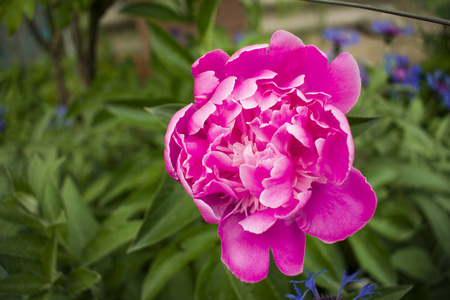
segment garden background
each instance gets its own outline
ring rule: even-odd
[[[296,293],[290,280],[306,280],[305,274],[293,277],[285,276],[272,266],[266,279],[256,284],[242,283],[230,273],[220,260],[220,243],[216,225],[205,223],[185,189],[166,175],[163,158],[165,129],[173,113],[193,100],[193,78],[190,72],[191,63],[208,51],[219,48],[230,54],[247,45],[269,42],[271,34],[279,29],[290,30],[308,44],[314,44],[332,57],[343,51],[350,52],[360,64],[363,87],[358,103],[348,115],[355,141],[355,165],[368,179],[378,197],[377,211],[367,226],[346,240],[335,244],[325,244],[313,237],[307,237],[305,267],[309,272],[327,270],[316,279],[321,293],[333,296],[340,289],[343,270],[349,274],[359,270],[358,278],[377,286],[373,299],[445,299],[450,295],[450,79],[450,28],[444,25],[360,9],[289,0],[178,0],[156,1],[70,0],[0,0],[0,7],[0,212],[0,299],[287,299],[285,295]],[[355,2],[450,20],[450,2],[446,0],[420,1],[378,1]],[[352,40],[322,33],[327,29],[351,29]],[[352,282],[340,296],[351,300],[363,284]],[[388,21],[397,31],[384,31],[375,25],[378,20]]]

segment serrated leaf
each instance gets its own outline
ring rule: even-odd
[[[182,21],[185,19],[178,14],[168,6],[163,3],[157,3],[139,2],[137,3],[132,3],[125,6],[121,11],[122,13],[131,14],[137,16],[143,17],[149,19],[153,19],[163,21]]]
[[[212,251],[210,258],[201,271],[197,279],[195,294],[195,300],[252,300],[281,300],[271,281],[267,278],[257,283],[252,284],[242,282],[232,274],[220,260],[220,251]]]
[[[92,287],[96,284],[101,280],[101,275],[94,271],[86,268],[78,268],[73,270],[68,277],[68,281],[67,288],[68,292],[72,295],[81,293],[83,291]]]
[[[425,249],[415,246],[411,246],[407,247],[401,248],[395,251],[392,256],[392,260],[393,264],[396,269],[412,278],[422,281],[427,282],[432,282],[436,280],[438,275],[437,269],[435,264],[431,256]]]
[[[427,196],[419,194],[414,194],[412,197],[423,213],[429,224],[438,242],[448,256],[450,253],[450,219],[448,215],[445,211],[440,208],[431,198],[433,196]]]
[[[29,295],[40,291],[46,288],[47,282],[44,280],[35,276],[27,274],[15,274],[8,277],[0,280],[0,294],[15,295]]]
[[[141,221],[130,221],[127,223],[121,224],[115,227],[102,228],[98,233],[96,237],[87,245],[83,253],[83,259],[82,261],[83,265],[88,266],[100,260],[108,255],[120,247],[132,241],[135,237],[141,225]]]
[[[147,214],[134,244],[129,251],[135,251],[150,246],[175,233],[200,216],[198,209],[191,197],[187,194],[182,185],[169,178],[166,174],[163,178],[153,201],[154,205]]]
[[[394,285],[397,281],[397,276],[390,262],[390,256],[389,252],[378,236],[372,233],[366,228],[347,238],[353,251],[360,266],[375,278],[376,280],[385,285]]]
[[[171,119],[174,114],[185,106],[184,104],[167,104],[165,105],[158,106],[152,107],[145,107],[145,110],[151,114],[155,118],[164,126],[167,127]]]
[[[76,255],[79,256],[87,243],[96,235],[99,225],[92,212],[82,200],[81,195],[72,178],[66,177],[62,188],[61,195],[66,213],[67,223],[67,237],[69,245]]]
[[[201,253],[207,251],[217,243],[219,239],[216,226],[208,225],[203,225],[186,231],[167,247],[160,250],[144,279],[142,287],[141,300],[148,300],[153,299],[161,290],[170,278],[179,270],[184,267],[187,263],[195,258]]]

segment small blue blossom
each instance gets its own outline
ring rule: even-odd
[[[420,80],[421,70],[418,65],[410,65],[408,56],[403,56],[399,54],[391,54],[387,53],[389,54],[385,54],[385,69],[390,77],[390,81],[394,83],[401,84],[405,86],[410,87],[417,92],[420,87]],[[408,96],[411,99],[413,95],[411,92]]]
[[[385,20],[377,20],[372,23],[372,28],[373,32],[380,34],[384,36],[387,43],[391,42],[394,37],[401,35],[411,35],[414,31],[413,25],[409,25],[403,28],[395,25],[390,22],[391,21]]]
[[[370,80],[369,72],[368,71],[365,64],[363,63],[358,63],[359,68],[360,72],[361,82],[363,86],[367,86],[369,84]]]
[[[323,270],[317,273],[314,272],[310,273],[306,271],[308,278],[307,280],[299,281],[291,281],[297,294],[297,296],[291,294],[287,294],[286,297],[292,300],[303,300],[309,290],[312,292],[315,300],[340,300],[344,298],[338,298],[343,289],[348,283],[352,282],[356,282],[363,283],[363,281],[359,279],[355,279],[358,274],[358,271],[350,275],[346,275],[346,271],[343,271],[343,277],[342,281],[341,286],[337,295],[333,296],[319,295],[315,282],[317,276],[327,271]],[[370,299],[372,294],[375,294],[379,292],[374,291],[375,285],[368,283],[362,287],[357,296],[353,298],[353,300],[362,299],[360,300]],[[301,289],[296,286],[296,283],[303,283],[307,288],[303,294]]]
[[[324,29],[323,35],[325,39],[330,41],[337,47],[341,48],[345,46],[353,45],[359,43],[359,33],[355,30],[339,28],[329,28],[331,27]]]
[[[438,93],[438,94],[442,99],[444,103],[445,106],[449,109],[450,109],[450,76],[439,70],[432,73],[427,73],[426,76],[427,82],[430,89]]]

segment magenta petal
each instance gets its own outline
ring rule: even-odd
[[[265,59],[267,55],[267,44],[259,44],[245,47],[241,49],[232,55],[225,65],[225,74],[228,76],[235,76],[243,80],[251,77],[257,72],[261,70],[267,69],[267,60]]]
[[[268,209],[264,209],[266,210],[258,211],[247,217],[243,220],[240,223],[244,230],[257,234],[263,233],[271,227],[275,223],[277,219],[274,215],[276,210]]]
[[[232,273],[242,281],[254,283],[263,279],[267,276],[269,267],[269,248],[266,244],[263,235],[255,234],[244,230],[239,223],[245,218],[245,214],[234,214],[220,221],[218,231],[221,240],[222,252],[221,258],[224,263]]]
[[[224,77],[223,69],[226,62],[229,58],[229,55],[223,51],[219,49],[212,51],[207,53],[194,62],[192,66],[191,71],[194,77],[197,77],[201,73],[208,71],[214,71],[216,77],[220,80]]]
[[[316,237],[327,243],[333,243],[344,239],[363,227],[370,219],[374,214],[377,202],[375,194],[371,187],[361,173],[356,169],[352,168],[347,178],[340,186],[329,182],[325,184],[314,183],[312,186],[312,195],[307,203],[300,212],[296,219],[297,223],[301,230],[308,234]]]
[[[186,106],[174,114],[169,122],[165,137],[165,148],[164,152],[165,164],[166,169],[170,176],[176,180],[178,180],[178,176],[176,171],[177,161],[181,149],[175,140],[176,136],[175,132],[186,133],[187,131],[186,129],[189,119],[196,110],[195,106],[192,104]]]
[[[279,220],[269,229],[265,235],[266,240],[269,242],[275,262],[280,271],[287,275],[292,276],[300,274],[303,270],[303,265],[305,250],[305,242],[306,244],[305,234],[300,230],[295,222],[291,220],[285,221]]]
[[[328,103],[335,106],[345,114],[354,106],[358,99],[361,89],[361,79],[358,64],[351,54],[347,53],[342,53],[328,66],[329,72],[329,84],[327,88],[322,91],[329,93],[332,97]]]
[[[272,36],[270,41],[269,52],[270,54],[274,54],[279,55],[287,52],[291,52],[303,47],[304,45],[301,39],[289,32],[282,30],[277,30]]]
[[[207,72],[200,73],[195,79],[194,85],[194,89],[195,103],[197,107],[203,106],[210,98],[212,94],[215,90],[219,84],[219,79],[215,75],[214,71],[205,71]]]

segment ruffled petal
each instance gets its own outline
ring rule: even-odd
[[[225,65],[224,71],[227,76],[235,76],[242,80],[252,77],[255,73],[261,70],[268,69],[267,66],[268,62],[266,58],[268,44],[258,44],[256,45],[248,46],[241,49],[232,55]]]
[[[325,184],[313,183],[312,188],[312,194],[308,202],[298,214],[296,221],[301,230],[308,234],[316,237],[327,243],[333,243],[344,239],[363,227],[370,219],[373,215],[375,211],[377,200],[374,192],[361,173],[353,167],[347,178],[340,186],[329,182]]]
[[[222,252],[221,259],[231,272],[242,281],[252,283],[257,282],[265,278],[268,273],[270,259],[269,256],[269,249],[263,235],[252,233],[244,230],[239,223],[245,218],[245,214],[233,214],[220,221],[218,231],[221,240]]]
[[[268,209],[264,209],[266,210],[258,211],[247,217],[243,220],[240,223],[244,230],[257,234],[263,233],[271,227],[275,223],[277,219],[274,215],[276,210]]]
[[[174,114],[169,122],[165,137],[165,148],[164,153],[165,163],[165,167],[170,176],[176,180],[178,180],[177,170],[177,160],[179,156],[181,149],[180,145],[175,141],[178,136],[178,132],[183,134],[187,133],[187,124],[192,114],[197,110],[193,104],[189,104]]]

